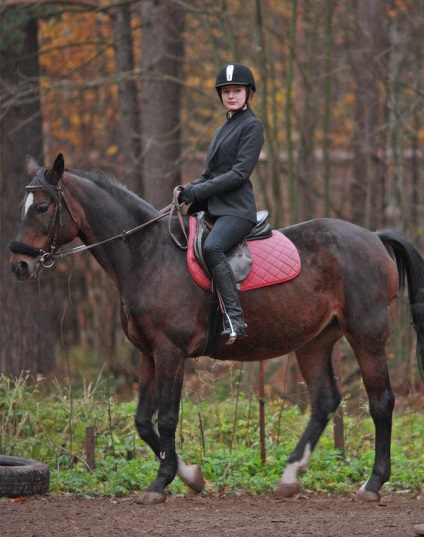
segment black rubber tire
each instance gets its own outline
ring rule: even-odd
[[[44,464],[35,460],[18,457],[6,456],[0,455],[0,497],[5,496],[9,498],[13,498],[44,494],[48,492],[50,479],[50,469]]]

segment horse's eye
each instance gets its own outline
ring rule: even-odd
[[[38,213],[44,213],[48,211],[48,209],[49,205],[47,204],[37,205],[36,209]]]

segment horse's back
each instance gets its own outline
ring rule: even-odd
[[[328,218],[321,218],[293,225],[279,230],[294,243],[298,250],[303,262],[319,262],[322,266],[327,265],[327,269],[337,269],[341,271],[340,276],[358,272],[362,274],[371,273],[378,267],[382,277],[386,276],[391,280],[394,273],[397,277],[396,265],[386,248],[376,233],[359,226],[343,220]]]
[[[355,244],[358,242],[363,244],[370,243],[383,245],[376,234],[370,231],[365,228],[344,220],[333,218],[318,218],[303,222],[279,229],[279,231],[286,235],[292,240],[298,242],[297,246],[302,249],[312,247],[312,245],[317,243],[321,246],[336,244]]]

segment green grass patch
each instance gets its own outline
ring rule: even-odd
[[[124,496],[143,489],[154,479],[158,466],[151,451],[138,437],[134,423],[136,401],[120,402],[110,396],[106,380],[85,386],[74,396],[69,387],[55,383],[47,395],[43,382],[34,382],[29,378],[12,379],[4,376],[0,378],[0,448],[4,454],[36,459],[48,464],[51,470],[50,492],[54,494],[69,493],[87,496]],[[186,462],[201,464],[207,482],[205,493],[222,494],[229,492],[249,494],[271,492],[282,473],[286,462],[308,421],[308,414],[285,402],[283,410],[280,401],[268,401],[266,405],[266,463],[260,461],[259,418],[259,405],[256,397],[239,393],[236,416],[236,398],[197,402],[185,395],[182,402],[177,437],[178,450]],[[326,431],[313,454],[308,471],[302,478],[303,490],[326,494],[353,492],[369,477],[374,457],[374,429],[371,419],[364,410],[358,416],[345,415],[345,451],[344,458],[334,447],[331,425]],[[424,451],[424,415],[407,411],[395,416],[392,447],[392,477],[385,487],[386,491],[409,491],[413,494],[420,492],[424,481],[422,458]],[[86,463],[85,444],[87,426],[95,430],[95,470],[89,473]],[[188,490],[177,477],[168,489],[175,494],[185,494]]]

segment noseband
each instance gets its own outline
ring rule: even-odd
[[[51,268],[57,260],[104,244],[119,239],[125,240],[129,236],[139,230],[169,215],[169,233],[174,242],[182,249],[187,249],[188,245],[188,238],[185,229],[181,213],[181,206],[178,202],[178,196],[183,187],[178,186],[174,189],[173,196],[173,200],[170,205],[160,210],[160,215],[128,231],[124,230],[119,234],[91,245],[81,245],[56,254],[58,231],[61,225],[61,216],[64,204],[73,221],[77,224],[77,220],[72,213],[63,191],[60,186],[51,187],[55,193],[56,203],[54,214],[46,242],[47,243],[53,234],[53,238],[49,252],[39,248],[17,241],[10,241],[9,248],[12,252],[36,258],[36,263],[40,263],[44,268]],[[176,211],[178,217],[181,229],[187,243],[187,245],[182,245],[175,236],[171,229],[171,218]],[[41,186],[33,186],[29,185],[25,189],[30,192],[32,191],[47,190]]]

